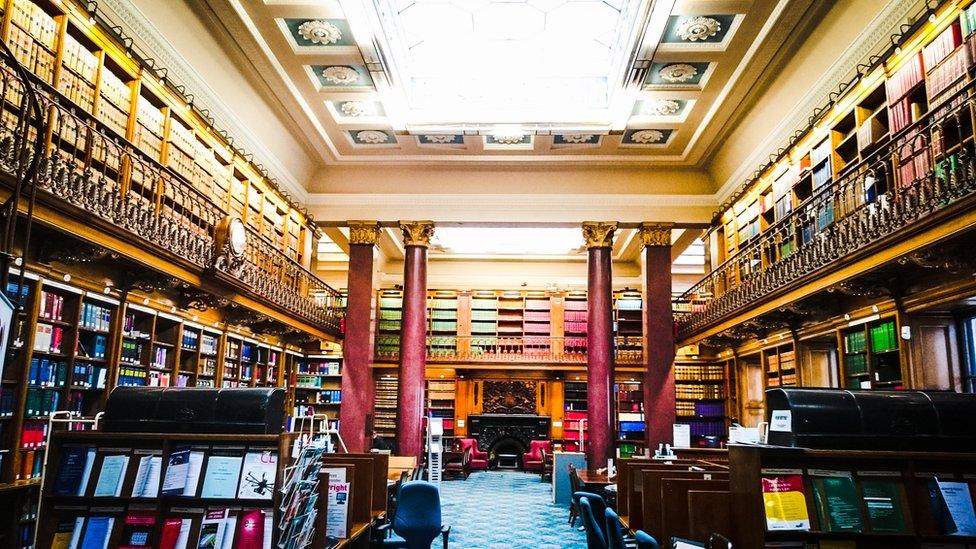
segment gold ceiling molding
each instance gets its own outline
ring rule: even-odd
[[[430,241],[434,234],[434,221],[424,220],[426,221],[400,221],[399,226],[403,234],[404,246],[421,246],[425,247],[429,246]]]
[[[614,233],[618,226],[618,222],[583,222],[582,227],[583,235],[587,248],[612,247]]]
[[[377,243],[380,230],[380,226],[378,222],[374,220],[351,220],[347,222],[350,231],[349,240],[349,244],[357,244],[374,245]]]
[[[639,236],[642,247],[657,246],[671,246],[671,235],[674,224],[665,222],[647,222],[641,224],[639,231]]]

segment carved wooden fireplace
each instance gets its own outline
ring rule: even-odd
[[[485,380],[482,385],[483,415],[468,415],[469,436],[477,440],[479,448],[488,452],[490,465],[497,468],[521,468],[521,455],[529,450],[529,441],[549,439],[551,418],[537,414],[537,382],[528,380]]]

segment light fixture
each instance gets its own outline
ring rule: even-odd
[[[150,299],[147,297],[142,300],[143,305],[147,305],[150,303]]]
[[[845,321],[849,321],[851,317],[850,318],[850,314],[846,313],[843,316]]]
[[[176,306],[172,306],[171,308],[171,312],[174,313],[178,312],[177,311],[177,307]]]
[[[192,315],[192,319],[193,321],[197,321],[198,319],[198,315]]]
[[[21,266],[23,263],[23,258],[21,257],[17,257],[14,262],[16,266]]]
[[[70,282],[71,278],[71,275],[67,273],[65,273],[62,278],[63,278],[64,282]]]
[[[103,293],[106,294],[106,295],[111,293],[112,289],[113,288],[109,285],[106,285],[103,290]]]
[[[879,309],[877,305],[873,305],[872,307],[872,311],[876,313],[879,312]]]

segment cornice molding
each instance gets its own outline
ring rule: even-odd
[[[267,149],[259,136],[239,123],[231,108],[221,99],[219,94],[207,84],[206,79],[192,68],[189,63],[169,42],[162,38],[162,34],[130,0],[100,0],[98,6],[101,11],[111,13],[113,23],[121,25],[126,35],[131,37],[141,49],[152,54],[160,67],[166,68],[168,77],[173,81],[185,86],[188,92],[194,95],[197,104],[209,110],[214,120],[221,129],[226,129],[245,150],[252,153],[259,162],[267,166],[269,173],[279,181],[283,190],[293,195],[299,202],[304,203],[308,198],[308,191],[278,160],[277,156]]]
[[[306,203],[310,206],[323,205],[346,206],[371,204],[381,206],[398,205],[421,206],[431,205],[442,206],[446,203],[456,203],[462,196],[465,201],[485,206],[510,205],[516,200],[521,199],[524,195],[502,194],[435,194],[429,193],[417,194],[403,193],[397,194],[385,193],[309,193]],[[647,207],[658,206],[685,206],[692,207],[705,206],[714,207],[718,205],[717,196],[712,194],[676,194],[672,195],[648,194],[559,194],[552,197],[551,201],[561,207],[591,207],[595,200],[605,206]],[[529,195],[530,200],[540,200],[539,195]]]
[[[885,50],[890,44],[890,35],[910,16],[924,6],[924,0],[888,0],[887,4],[864,29],[858,37],[828,69],[824,75],[817,79],[818,84],[809,90],[766,136],[759,144],[752,148],[753,153],[739,163],[739,167],[729,176],[716,193],[717,202],[721,203],[735,193],[746,180],[778,147],[783,145],[796,130],[806,127],[809,117],[826,102],[828,95],[836,90],[841,83],[849,80],[856,72],[856,66],[873,54]]]

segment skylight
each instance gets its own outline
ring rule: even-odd
[[[392,65],[398,81],[394,86],[400,97],[405,125],[437,125],[515,123],[609,126],[614,96],[626,69],[626,56],[638,17],[640,0],[375,0],[383,6],[382,26],[392,49]]]
[[[471,227],[438,227],[432,242],[432,252],[450,255],[467,256],[549,256],[554,257],[572,255],[576,255],[584,243],[581,228],[525,228],[519,227],[497,228]]]

